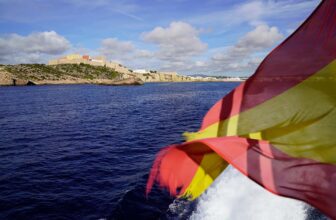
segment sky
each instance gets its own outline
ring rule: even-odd
[[[240,76],[248,76],[252,74],[263,59],[271,50],[297,29],[319,4],[321,0],[179,0],[50,0],[0,0],[0,63],[5,64],[30,63],[45,63],[49,60],[73,53],[96,55],[104,55],[109,60],[118,62],[132,69],[141,69],[167,71],[177,71],[178,73],[191,75],[196,74]]]

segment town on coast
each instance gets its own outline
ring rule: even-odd
[[[49,60],[48,64],[29,64],[7,65],[0,65],[0,86],[21,85],[35,85],[58,84],[89,84],[112,85],[141,85],[148,82],[215,82],[222,81],[226,82],[237,81],[242,81],[246,78],[238,77],[225,77],[203,76],[193,76],[183,75],[176,72],[166,72],[154,70],[138,69],[133,70],[117,62],[108,61],[104,56],[95,56],[76,54],[70,54],[57,59]]]

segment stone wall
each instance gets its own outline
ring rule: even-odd
[[[94,59],[89,60],[82,58],[77,58],[74,56],[72,56],[71,59],[67,57],[63,57],[58,59],[48,61],[48,65],[71,64],[78,64],[82,63],[91,65],[96,66],[105,66],[111,68],[120,73],[127,74],[132,74],[132,72],[126,67],[120,64],[112,62],[107,61],[102,57],[97,57]],[[130,78],[127,76],[125,76],[125,78]]]

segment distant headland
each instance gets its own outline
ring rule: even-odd
[[[28,64],[6,65],[0,65],[0,86],[35,85],[58,84],[89,84],[112,85],[141,85],[147,82],[205,82],[228,81],[243,81],[244,79],[237,77],[222,77],[198,76],[187,76],[179,74],[176,72],[164,72],[153,70],[145,70],[143,69],[133,70],[115,62],[107,61],[104,56],[98,56],[92,57],[88,55],[70,54],[63,57],[49,61],[47,65],[43,64]]]

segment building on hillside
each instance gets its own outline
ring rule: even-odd
[[[143,69],[137,69],[133,70],[133,72],[139,74],[143,74],[150,73],[150,71]]]
[[[176,72],[164,72],[142,69],[138,69],[134,70],[134,71],[116,62],[108,61],[107,62],[106,57],[102,56],[97,56],[91,57],[90,55],[70,54],[63,57],[49,61],[47,65],[71,64],[87,64],[95,66],[104,66],[113,69],[118,72],[121,73],[123,78],[137,77],[138,78],[145,82],[179,82],[202,81],[216,81],[216,79],[212,77],[195,77],[180,75]]]
[[[134,70],[134,72],[138,78],[145,82],[184,82],[193,80],[190,78],[192,77],[180,75],[178,73],[174,72],[168,72],[150,71],[138,70]]]
[[[79,54],[70,54],[66,56],[67,61],[68,60],[73,60],[80,59],[83,57]]]
[[[88,61],[89,59],[90,61],[90,56],[88,55],[83,55],[82,57],[83,59]]]
[[[124,74],[124,78],[128,78],[134,75],[131,70],[121,64],[109,61],[106,60],[106,57],[102,56],[96,56],[92,57],[88,55],[72,54],[70,54],[63,57],[57,58],[59,59],[49,60],[48,65],[70,64],[80,64],[82,63],[91,65],[96,66],[103,66],[111,68],[118,72],[119,72]]]

